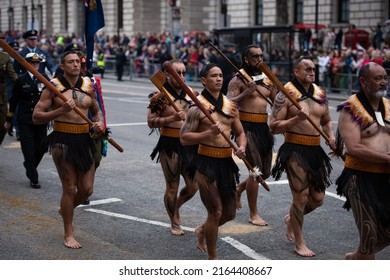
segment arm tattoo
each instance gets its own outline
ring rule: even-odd
[[[104,121],[104,118],[99,106],[99,105],[96,99],[92,99],[92,102],[90,108],[89,108],[91,113],[93,117],[92,121],[93,120],[95,122]]]
[[[284,95],[282,94],[277,94],[276,99],[275,97],[274,104],[272,110],[272,115],[276,120],[276,117],[279,111],[284,107],[286,99]]]
[[[200,110],[196,107],[191,107],[186,116],[185,121],[181,129],[181,133],[196,131],[199,125],[200,115]]]
[[[229,98],[234,97],[235,97],[240,94],[240,91],[237,89],[239,88],[236,82],[232,82],[228,91],[227,95]]]

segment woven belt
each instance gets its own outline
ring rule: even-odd
[[[243,121],[258,123],[267,123],[268,119],[268,114],[263,114],[249,113],[240,111],[239,114],[240,120]]]
[[[53,131],[75,134],[81,134],[88,133],[89,131],[89,124],[79,124],[67,123],[56,121],[54,121]]]
[[[231,147],[221,148],[208,146],[200,144],[199,143],[198,150],[198,154],[199,154],[215,158],[227,158],[232,156],[232,149]]]
[[[180,128],[175,128],[161,127],[160,131],[160,135],[170,137],[179,138],[180,136]]]
[[[369,163],[361,161],[347,155],[345,161],[345,167],[348,168],[361,171],[376,173],[390,173],[390,166],[387,165],[389,164],[381,163]]]
[[[285,142],[290,143],[303,145],[310,146],[320,146],[321,142],[320,136],[313,136],[298,134],[285,132],[287,133],[284,134],[285,138]]]

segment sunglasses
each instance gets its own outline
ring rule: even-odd
[[[175,72],[179,75],[181,75],[185,76],[186,72],[187,71],[177,71]]]

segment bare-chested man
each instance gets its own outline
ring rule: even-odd
[[[337,107],[340,112],[338,130],[343,141],[338,143],[342,147],[344,143],[346,148],[345,168],[337,180],[337,193],[347,198],[344,208],[352,210],[359,235],[359,246],[355,251],[346,254],[345,259],[375,259],[375,255],[390,244],[390,113],[390,101],[385,98],[388,84],[388,77],[384,68],[376,63],[369,63],[360,69],[358,77],[360,85],[360,91],[349,98]]]
[[[152,160],[158,155],[157,161],[160,161],[164,175],[166,184],[166,188],[164,196],[164,204],[171,223],[171,233],[176,236],[184,235],[184,231],[180,227],[180,220],[179,209],[185,202],[192,198],[197,191],[197,185],[188,177],[188,167],[191,157],[196,151],[192,151],[193,147],[183,147],[180,142],[180,129],[184,121],[186,113],[192,101],[179,84],[167,71],[166,74],[166,81],[163,86],[168,92],[172,100],[180,111],[176,112],[174,108],[164,96],[163,92],[157,92],[150,95],[150,103],[148,107],[148,126],[151,128],[159,128],[160,136],[159,140],[151,155]],[[173,68],[184,81],[186,72],[185,66],[181,60],[170,60]],[[180,180],[180,174],[184,178],[185,186],[177,196]]]
[[[272,156],[274,141],[274,136],[270,133],[268,124],[267,103],[267,99],[273,101],[276,94],[276,88],[268,78],[262,72],[259,65],[263,58],[263,54],[261,48],[256,45],[249,45],[243,49],[243,70],[251,77],[253,81],[246,83],[244,79],[237,73],[229,83],[227,96],[233,101],[238,103],[240,112],[240,119],[246,134],[248,143],[246,151],[248,162],[253,166],[257,166],[261,172],[263,179],[267,179],[270,175],[272,160]],[[266,226],[267,222],[260,217],[257,207],[258,185],[257,179],[249,176],[246,180],[241,182],[237,187],[237,209],[242,209],[241,198],[241,193],[247,189],[247,198],[250,211],[249,222],[258,226]],[[262,93],[262,95],[256,91],[256,89]]]
[[[286,171],[293,199],[289,214],[284,217],[287,225],[287,237],[289,241],[295,239],[295,252],[299,255],[305,257],[312,257],[316,254],[306,246],[303,237],[303,228],[304,216],[323,204],[325,190],[330,184],[329,176],[332,169],[330,159],[320,145],[320,134],[307,119],[309,116],[314,123],[323,130],[330,140],[329,145],[334,148],[335,140],[332,121],[329,113],[327,97],[325,91],[313,83],[315,78],[315,65],[309,58],[301,57],[295,61],[293,68],[295,79],[285,85],[292,97],[300,103],[302,109],[298,110],[282,93],[278,93],[275,100],[270,121],[270,129],[273,134],[284,133],[285,141],[278,151],[278,156],[272,171],[273,176],[277,181],[285,170]]]
[[[49,148],[60,178],[63,190],[61,199],[59,212],[63,218],[64,228],[64,243],[66,247],[76,249],[82,246],[74,237],[73,221],[74,209],[93,193],[93,189],[95,169],[94,164],[93,154],[95,147],[89,132],[91,128],[94,133],[101,135],[105,130],[103,116],[98,104],[94,90],[94,86],[89,77],[80,77],[80,58],[76,52],[72,51],[65,53],[62,57],[60,66],[63,70],[64,74],[50,81],[66,98],[68,102],[65,102],[48,89],[43,90],[41,97],[34,110],[33,116],[33,120],[35,124],[47,123],[54,119],[53,131],[44,141],[45,148]],[[92,113],[94,125],[90,128],[89,125],[82,117],[73,110],[76,106],[87,118],[89,110]]]
[[[235,135],[238,146],[236,154],[239,158],[245,157],[246,137],[239,119],[238,111],[235,104],[220,92],[223,84],[223,75],[221,70],[216,64],[210,63],[203,67],[200,73],[201,82],[205,87],[198,99],[202,104],[204,108],[209,111],[216,123],[212,124],[211,122],[199,108],[195,106],[191,107],[186,117],[185,122],[181,130],[181,134],[180,138],[183,145],[194,145],[199,144],[198,152],[194,160],[194,167],[193,174],[195,182],[198,184],[201,198],[203,203],[207,210],[208,214],[206,222],[195,230],[198,240],[198,248],[203,252],[208,251],[208,259],[217,259],[216,246],[218,231],[218,227],[235,218],[236,209],[236,185],[239,179],[238,168],[232,157],[232,149],[226,139],[222,136],[221,132],[230,137],[231,131]]]

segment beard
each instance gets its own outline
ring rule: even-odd
[[[374,95],[375,97],[380,98],[385,97],[387,93],[387,91],[385,90],[380,90],[374,93]]]

